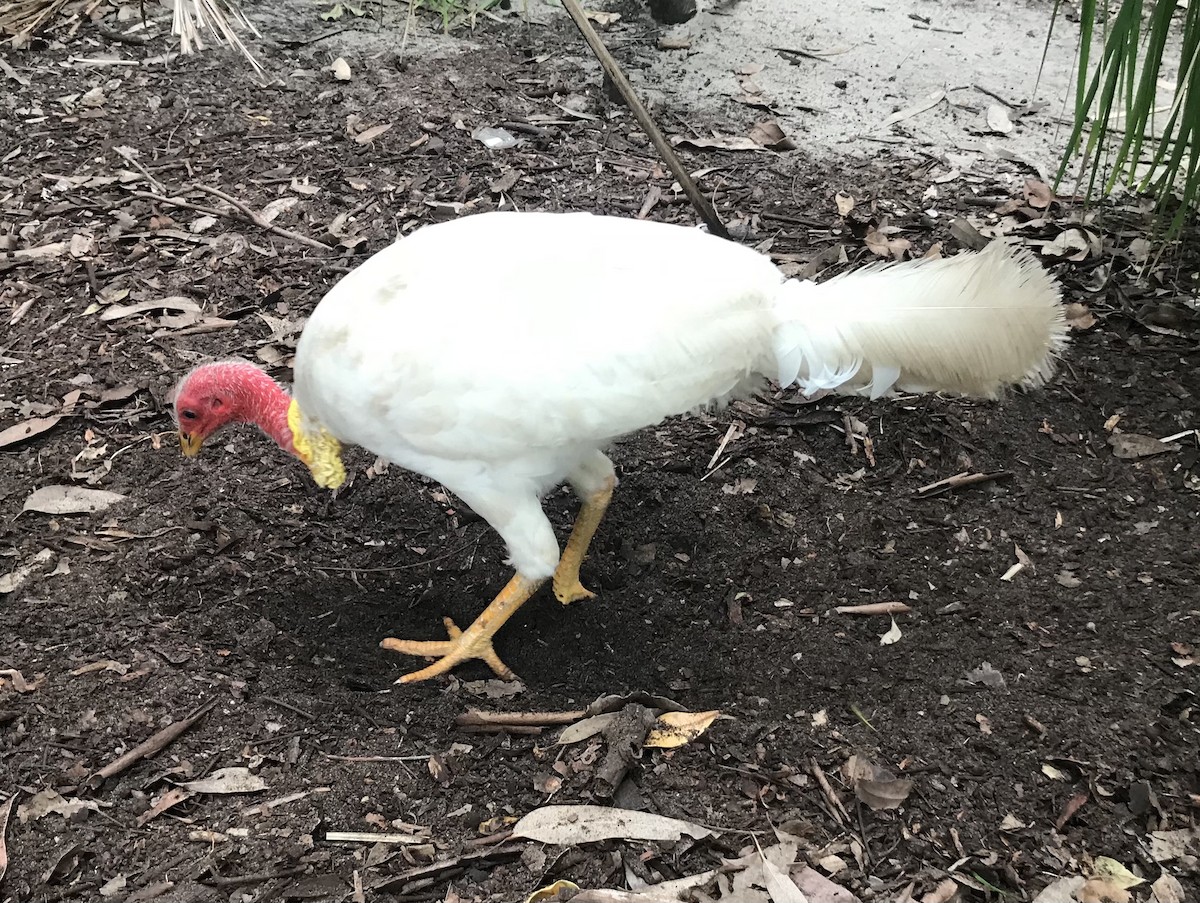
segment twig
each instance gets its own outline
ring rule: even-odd
[[[420,835],[395,833],[356,832],[350,831],[327,831],[323,838],[328,842],[375,843],[411,845],[429,843],[429,837]]]
[[[194,725],[216,706],[217,699],[211,699],[180,721],[167,726],[143,742],[100,769],[91,776],[88,782],[93,788],[97,787],[104,781],[123,772],[142,759],[156,755]]]
[[[712,205],[700,190],[685,166],[637,96],[632,86],[593,28],[578,0],[563,0],[563,5],[613,83],[633,112],[638,122],[647,134],[712,234],[728,239],[729,235]]]
[[[316,716],[313,714],[277,698],[268,696],[262,696],[261,700],[291,711],[309,720],[316,720]]]
[[[332,760],[354,763],[376,763],[418,761],[425,761],[429,759],[429,755],[389,756],[377,755],[348,756],[325,753],[325,757]]]
[[[907,613],[912,611],[911,607],[905,603],[898,601],[888,601],[890,602],[870,603],[857,605],[839,606],[834,610],[840,614],[873,615]]]
[[[570,724],[586,716],[586,710],[578,710],[555,712],[485,712],[477,710],[472,710],[455,717],[456,727],[541,727]]]
[[[843,826],[849,822],[849,814],[820,766],[815,759],[809,759],[809,771],[817,782],[830,805],[837,820]]]
[[[915,29],[924,30],[935,32],[959,35],[964,34],[963,30],[940,27],[915,23],[911,26]]]
[[[137,160],[132,151],[122,146],[114,149],[115,153],[140,172],[149,182],[152,187],[159,193],[165,192],[165,187]]]
[[[325,251],[333,251],[331,247],[317,240],[293,231],[284,228],[267,221],[243,203],[222,191],[205,185],[195,184],[191,188],[214,196],[237,208],[248,221],[261,228],[279,235]]]
[[[973,473],[963,472],[921,487],[915,491],[914,495],[919,498],[928,498],[946,492],[981,483],[1006,479],[1012,476],[1012,472],[999,471],[990,473]]]
[[[828,58],[820,54],[799,49],[779,47],[772,47],[771,49],[778,53],[787,56],[795,56],[822,62],[829,62]]]

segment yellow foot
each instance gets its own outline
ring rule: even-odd
[[[595,594],[582,586],[578,576],[577,568],[575,574],[570,576],[565,575],[561,577],[556,573],[553,580],[553,590],[556,597],[564,606],[577,601],[594,598]]]
[[[418,641],[387,638],[381,641],[381,647],[398,653],[437,659],[432,665],[401,677],[398,683],[413,683],[444,674],[457,665],[472,659],[478,659],[486,663],[498,677],[507,680],[516,679],[515,673],[505,665],[494,651],[490,636],[471,628],[464,632],[448,617],[443,620],[450,637],[448,641]]]

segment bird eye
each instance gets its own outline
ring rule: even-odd
[[[191,410],[185,410],[181,412],[181,417],[185,420],[195,420],[197,416],[196,412]]]

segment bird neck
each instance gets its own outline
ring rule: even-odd
[[[288,411],[291,400],[289,393],[267,374],[255,366],[246,366],[238,375],[239,389],[238,420],[255,424],[284,450],[292,455],[296,454],[292,432],[288,424]]]

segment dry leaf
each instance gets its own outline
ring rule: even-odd
[[[201,314],[201,308],[197,303],[187,298],[176,296],[161,299],[144,301],[129,305],[115,305],[105,308],[99,315],[99,319],[104,322],[109,322],[138,314],[160,310],[171,310],[195,314]]]
[[[1048,208],[1053,198],[1053,192],[1049,185],[1039,179],[1028,179],[1025,183],[1023,193],[1026,204],[1034,209],[1041,210]]]
[[[1091,243],[1088,236],[1082,228],[1072,227],[1063,230],[1055,239],[1042,247],[1042,255],[1079,262],[1085,260],[1089,255],[1091,248]]]
[[[14,805],[18,796],[14,791],[5,804],[0,805],[0,882],[4,877],[8,863],[6,840],[7,825]]]
[[[1109,857],[1101,856],[1095,859],[1093,864],[1095,876],[1124,889],[1132,888],[1144,883],[1144,879],[1135,875],[1119,862]]]
[[[923,99],[888,116],[882,124],[884,128],[933,108],[942,102],[946,96],[945,89],[937,89]]]
[[[1013,131],[1014,126],[1006,109],[998,104],[990,104],[987,109],[986,114],[986,121],[989,129],[994,132],[1007,135]]]
[[[667,712],[660,716],[655,722],[643,746],[654,748],[675,748],[686,744],[696,739],[703,734],[721,713],[716,710],[697,713],[679,712]]]
[[[193,793],[220,794],[236,794],[258,792],[267,789],[267,783],[260,777],[253,774],[246,767],[227,767],[216,771],[204,778],[193,781],[181,783],[180,787]]]
[[[839,215],[845,218],[854,209],[856,202],[852,196],[843,191],[839,191],[835,196],[835,200]]]
[[[125,495],[109,491],[64,485],[52,485],[35,490],[25,501],[22,510],[61,515],[66,514],[93,513],[105,510],[112,505],[127,498]]]
[[[347,81],[352,78],[352,74],[350,66],[342,57],[337,57],[328,68],[336,80],[343,81]]]
[[[871,227],[864,238],[864,243],[868,249],[878,256],[890,259],[902,260],[904,256],[911,248],[911,242],[903,238],[890,238],[880,231]]]
[[[1098,878],[1093,878],[1086,881],[1075,892],[1075,896],[1079,903],[1129,903],[1131,896],[1127,890],[1109,881]]]
[[[1006,682],[1001,673],[985,660],[979,667],[965,673],[965,680],[972,685],[983,685],[994,689],[1006,687]]]
[[[614,839],[675,841],[686,835],[696,839],[711,836],[713,832],[697,824],[640,811],[587,805],[554,805],[537,809],[520,819],[513,829],[513,836],[556,845],[569,845]]]
[[[568,894],[572,896],[581,890],[578,886],[572,882],[564,879],[560,879],[551,885],[540,888],[526,898],[525,903],[545,903],[567,898]]]
[[[12,572],[0,576],[0,595],[11,593],[23,585],[39,566],[46,563],[53,557],[54,553],[52,549],[43,549],[25,564],[17,567]]]
[[[891,645],[897,643],[903,636],[894,617],[891,618],[891,628],[884,634],[880,636],[880,646]]]
[[[1180,450],[1180,446],[1175,443],[1165,443],[1152,436],[1134,433],[1115,433],[1109,437],[1108,442],[1113,449],[1114,456],[1121,459],[1134,460]]]
[[[369,128],[355,136],[354,140],[357,144],[362,145],[369,144],[388,131],[393,127],[393,123],[383,123]]]
[[[23,824],[32,821],[36,821],[50,814],[57,814],[68,819],[83,810],[99,810],[99,804],[92,800],[66,799],[52,789],[47,788],[37,793],[17,808],[18,820]]]
[[[1164,872],[1151,886],[1151,903],[1185,903],[1185,896],[1183,888],[1179,880],[1170,874]]]
[[[836,884],[816,870],[806,865],[792,871],[792,879],[805,895],[810,903],[860,903],[859,898],[850,891]]]
[[[58,423],[63,415],[59,414],[46,417],[39,417],[31,418],[0,431],[0,449],[25,441],[47,431]]]
[[[1087,306],[1076,302],[1064,304],[1064,315],[1069,328],[1073,331],[1084,331],[1093,327],[1098,322]]]
[[[588,717],[566,727],[560,734],[557,742],[561,745],[568,745],[584,740],[601,733],[619,718],[619,712],[610,712]]]
[[[876,811],[898,808],[912,791],[913,784],[912,780],[896,778],[890,771],[878,766],[861,756],[854,755],[843,765],[843,772],[859,799]]]
[[[758,144],[769,149],[782,151],[796,149],[796,143],[784,133],[776,120],[767,120],[756,123],[749,132],[749,138]]]

